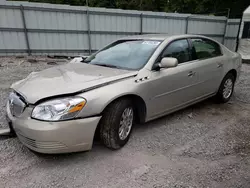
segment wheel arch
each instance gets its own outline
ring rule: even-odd
[[[234,69],[232,69],[228,71],[226,75],[230,73],[233,74],[233,75],[236,81],[237,75],[237,71]]]
[[[144,123],[146,119],[146,115],[147,111],[146,104],[143,98],[135,94],[124,94],[126,95],[119,96],[108,102],[106,106],[103,109],[101,113],[102,115],[108,107],[109,106],[115,102],[115,101],[123,99],[128,99],[132,100],[133,106],[135,109],[135,119],[136,123]],[[99,138],[100,129],[100,125],[101,119],[97,126],[95,132],[94,136],[95,138]]]
[[[226,72],[225,70],[226,73],[223,78],[222,78],[219,86],[217,90],[217,94],[221,86],[223,80],[227,75],[231,73],[231,75],[232,73],[235,79],[234,82],[237,78],[237,73],[236,69],[230,69],[230,70]]]
[[[107,108],[109,106],[113,103],[118,100],[127,99],[131,100],[135,111],[136,116],[135,117],[136,123],[144,123],[146,118],[147,109],[146,104],[143,98],[138,95],[134,94],[124,94],[126,95],[119,96],[116,98],[108,102],[108,103],[102,111],[101,115]]]

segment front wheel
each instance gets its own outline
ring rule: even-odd
[[[233,74],[232,73],[228,73],[224,78],[221,83],[220,87],[216,96],[217,101],[221,103],[225,103],[229,101],[232,95],[234,90],[235,78]]]
[[[107,107],[107,108],[104,113],[100,123],[100,137],[103,144],[109,148],[114,149],[118,149],[122,147],[128,142],[132,129],[134,121],[134,109],[132,104],[130,100],[125,99],[121,99],[116,101]]]

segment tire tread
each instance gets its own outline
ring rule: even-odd
[[[118,149],[122,147],[123,146],[119,144],[117,138],[115,125],[120,121],[120,117],[119,114],[123,112],[121,112],[129,103],[130,105],[130,101],[126,99],[121,99],[116,101],[115,101],[109,105],[105,111],[104,112],[102,120],[101,118],[100,132],[100,136],[101,140],[105,146],[111,149]]]
[[[229,101],[233,93],[234,89],[235,80],[235,76],[231,73],[229,73],[231,72],[227,73],[225,77],[223,79],[221,83],[218,91],[216,95],[216,101],[219,103],[225,103]],[[231,96],[227,99],[226,100],[223,96],[223,88],[225,80],[229,78],[232,78],[233,84],[233,90]]]

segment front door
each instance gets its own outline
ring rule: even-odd
[[[150,119],[160,116],[168,112],[178,108],[183,105],[187,104],[191,101],[197,96],[196,85],[198,81],[196,72],[194,70],[196,65],[190,62],[191,60],[191,54],[189,48],[189,44],[186,39],[182,39],[173,42],[169,44],[163,52],[160,58],[167,57],[172,57],[177,58],[179,63],[177,67],[172,68],[162,69],[158,71],[152,71],[150,79],[150,93],[151,97],[149,101],[148,115]]]

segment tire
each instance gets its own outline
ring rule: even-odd
[[[134,109],[131,101],[127,99],[120,99],[110,104],[104,112],[103,116],[100,123],[100,138],[102,143],[107,147],[114,150],[120,149],[122,147],[127,143],[131,134],[134,122]],[[123,131],[124,135],[122,134],[121,133],[122,128],[120,128],[121,121],[125,123],[127,119],[129,123],[123,125],[130,125],[125,127],[129,128],[130,127],[131,128],[127,131]],[[131,109],[132,111],[132,116],[130,113],[129,118],[124,119],[123,117],[130,112]],[[127,136],[125,137],[121,137],[123,136]]]
[[[220,87],[216,95],[216,98],[217,102],[221,103],[225,103],[229,101],[231,99],[234,89],[235,80],[235,76],[231,73],[228,73],[223,79],[221,83]],[[228,90],[226,89],[226,85],[228,85]],[[229,86],[231,82],[231,87],[229,87]],[[227,90],[228,92],[225,91]],[[229,89],[230,88],[232,89]]]

